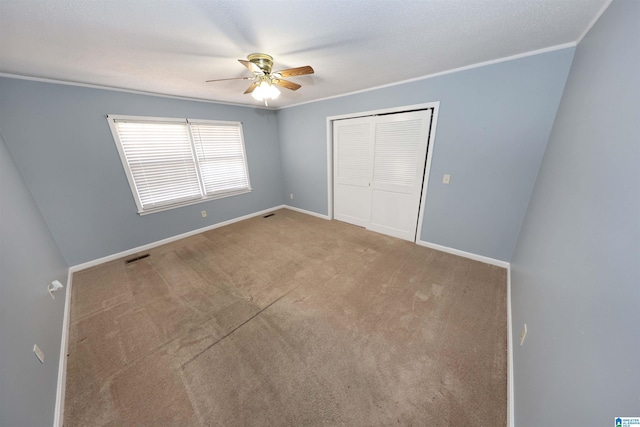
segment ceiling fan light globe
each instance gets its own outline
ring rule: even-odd
[[[263,81],[252,91],[252,97],[257,100],[261,101],[265,99],[276,99],[280,95],[280,91],[269,82]]]
[[[257,100],[261,101],[266,98],[268,98],[268,83],[264,81],[262,81],[254,90],[252,93],[252,97]]]
[[[267,91],[268,89],[268,97],[275,100],[276,99],[279,97],[280,93],[280,91],[273,85],[269,85]]]

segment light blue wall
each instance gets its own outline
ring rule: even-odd
[[[612,425],[616,416],[640,416],[640,335],[638,315],[640,311],[640,106],[640,2],[633,0],[615,0],[578,46],[565,90],[512,262],[512,299],[514,338],[516,344],[523,323],[527,322],[528,332],[524,346],[514,348],[515,414],[517,427],[532,427],[553,425],[596,426]]]
[[[326,117],[336,115],[440,101],[440,109],[421,239],[430,242],[500,260],[510,261],[574,53],[574,48],[560,50],[395,86],[293,107],[278,111],[284,187],[284,195],[288,204],[317,213],[327,214],[327,162]],[[441,183],[443,174],[451,174],[451,182],[448,186]],[[294,200],[289,199],[289,193],[294,193]]]
[[[76,265],[223,221],[273,207],[282,204],[282,183],[276,114],[269,110],[166,98],[113,91],[5,78],[0,78],[0,128],[28,186],[68,264]],[[243,122],[243,129],[253,192],[139,217],[112,135],[105,118],[106,114],[113,114],[239,121]],[[207,218],[201,218],[200,210],[207,210]]]
[[[49,426],[53,424],[64,304],[66,289],[58,291],[56,300],[52,300],[47,291],[47,286],[55,279],[66,285],[67,267],[10,154],[0,132],[0,392],[0,426]],[[40,365],[32,351],[34,344],[38,344],[45,355],[45,363]]]
[[[510,259],[574,50],[566,49],[402,85],[271,112],[267,110],[182,100],[5,78],[0,78],[0,124],[17,163],[67,262],[75,265],[239,216],[285,203],[319,213],[327,213],[326,116],[437,101],[442,101],[432,165],[432,177],[426,206],[422,240],[502,260]],[[234,120],[243,121],[253,193],[139,217],[113,141],[105,119],[106,113],[150,116]],[[443,173],[452,174],[451,185],[440,184]],[[207,209],[208,217],[202,220],[199,212]]]

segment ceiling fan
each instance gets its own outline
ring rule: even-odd
[[[254,74],[252,77],[244,77],[221,79],[208,80],[205,82],[212,82],[232,80],[252,80],[253,82],[243,94],[251,94],[256,100],[264,100],[266,107],[268,99],[275,99],[279,96],[280,92],[275,86],[283,87],[295,91],[302,86],[282,78],[287,77],[291,77],[309,74],[313,74],[315,70],[310,66],[306,66],[293,68],[272,72],[273,59],[270,55],[262,53],[253,53],[247,56],[247,60],[237,59],[242,64]]]

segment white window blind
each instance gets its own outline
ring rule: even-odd
[[[224,197],[251,191],[245,154],[241,123],[205,121],[191,122],[186,119],[160,119],[119,116],[109,116],[108,120],[133,194],[140,214],[144,214],[203,201],[209,199]]]
[[[205,193],[209,195],[248,189],[248,175],[246,168],[245,156],[243,147],[241,130],[239,124],[217,125],[198,123],[191,123],[191,130],[195,147]]]

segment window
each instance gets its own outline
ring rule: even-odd
[[[109,115],[108,120],[140,215],[213,199],[245,193],[251,191],[241,123],[182,119],[163,119]]]

